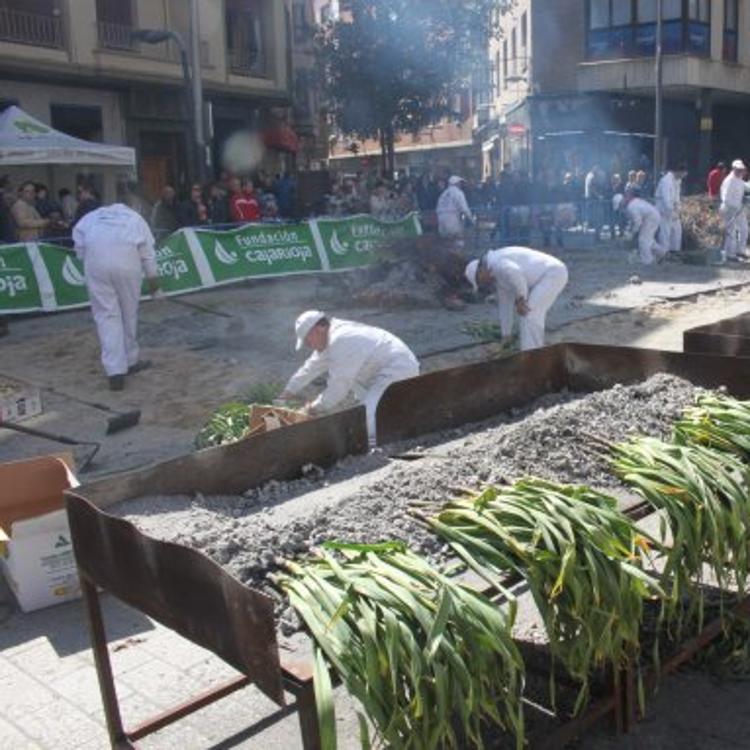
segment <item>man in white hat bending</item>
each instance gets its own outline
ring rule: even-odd
[[[662,218],[659,212],[652,204],[640,197],[634,191],[626,190],[624,197],[618,195],[613,198],[614,211],[623,210],[630,220],[632,231],[637,237],[640,259],[644,265],[651,265],[660,261],[667,255],[668,248],[657,241],[656,237],[660,227]]]
[[[448,186],[439,197],[436,210],[438,222],[438,231],[440,236],[460,238],[464,235],[464,220],[472,221],[472,213],[462,188],[463,178],[453,175],[448,181]]]
[[[365,407],[368,433],[371,446],[376,444],[376,409],[382,395],[391,383],[417,376],[419,372],[419,363],[412,351],[398,338],[385,330],[355,322],[329,317],[323,311],[311,310],[303,313],[296,319],[295,330],[298,351],[304,345],[315,351],[290,379],[281,395],[281,399],[288,399],[299,393],[319,376],[327,374],[327,388],[305,408],[309,414],[316,415],[332,411],[352,392]]]
[[[568,271],[564,263],[553,256],[525,247],[512,246],[489,251],[479,260],[473,260],[466,266],[466,277],[476,291],[494,289],[498,301],[501,332],[505,341],[512,335],[515,312],[519,315],[520,349],[525,351],[543,347],[546,318],[547,313],[568,282]]]
[[[739,256],[745,257],[748,238],[748,223],[744,208],[744,195],[749,186],[745,181],[746,167],[742,160],[737,159],[732,164],[732,170],[723,180],[720,190],[720,213],[723,219],[725,236],[724,237],[723,254],[726,259],[735,259]]]

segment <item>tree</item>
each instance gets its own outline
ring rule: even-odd
[[[351,0],[348,12],[323,27],[317,39],[324,95],[329,113],[343,134],[363,139],[376,138],[380,141],[384,174],[393,173],[395,136],[400,132],[414,133],[447,117],[460,117],[453,104],[457,95],[469,90],[473,73],[488,64],[488,45],[491,38],[500,36],[500,16],[515,0]]]

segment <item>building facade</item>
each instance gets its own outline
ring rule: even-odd
[[[620,170],[636,164],[651,165],[654,145],[656,0],[519,0],[514,10],[503,18],[504,35],[493,51],[498,69],[493,117],[498,142],[492,151],[494,170],[505,164],[540,175],[546,170],[588,169],[595,163]],[[664,157],[668,163],[687,162],[693,174],[704,174],[713,160],[747,157],[750,116],[750,0],[663,0],[663,27]]]
[[[171,40],[155,44],[134,41],[132,31],[147,29],[175,31],[189,43],[191,0],[0,0],[0,107],[14,103],[55,128],[86,139],[133,146],[137,150],[139,179],[148,198],[154,199],[164,184],[183,186],[196,171],[191,108],[186,91],[178,46]],[[290,3],[273,0],[202,0],[198,1],[201,70],[205,107],[204,118],[213,172],[220,169],[223,142],[238,129],[257,131],[267,136],[263,165],[273,171],[292,165],[295,140],[288,136],[292,57],[290,43]]]

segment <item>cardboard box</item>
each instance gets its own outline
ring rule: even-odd
[[[63,491],[79,484],[72,472],[73,462],[72,454],[63,454],[16,462],[0,464],[0,566],[22,610],[28,612],[80,597],[80,587],[66,513],[64,509]]]
[[[251,437],[286,426],[308,421],[310,417],[303,413],[285,408],[281,407],[271,407],[256,405],[251,405],[249,411],[249,418],[248,420],[250,429],[245,438]]]
[[[2,376],[0,380],[0,421],[13,422],[19,422],[42,413],[41,393],[39,388]]]

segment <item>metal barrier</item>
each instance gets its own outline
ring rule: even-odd
[[[230,446],[206,450],[127,474],[105,478],[65,494],[76,558],[81,572],[101,689],[107,712],[113,746],[123,746],[207,703],[205,695],[127,733],[122,727],[96,592],[97,584],[234,665],[279,704],[280,684],[290,689],[295,677],[278,658],[271,612],[261,594],[243,586],[200,553],[179,545],[151,540],[130,524],[105,513],[108,504],[146,494],[174,494],[192,491],[228,495],[259,485],[271,478],[286,480],[300,476],[306,463],[328,466],[347,454],[364,452],[367,446],[364,413],[362,407],[268,433]],[[694,354],[575,344],[562,344],[504,359],[438,372],[397,383],[387,389],[378,409],[378,430],[385,440],[400,440],[475,422],[514,407],[522,407],[543,394],[565,388],[577,392],[597,391],[621,383],[638,381],[660,372],[675,374],[704,387],[726,386],[732,395],[746,398],[750,390],[750,360]],[[604,684],[583,715],[556,728],[534,747],[557,748],[565,746],[602,717],[613,716],[618,731],[628,731],[639,717],[635,662],[629,662],[609,690]],[[675,652],[644,674],[644,684],[652,690],[660,677],[675,670],[722,633],[721,620],[709,623],[698,636],[678,646]],[[315,748],[317,728],[309,672],[302,676],[300,718],[306,748]],[[653,512],[647,504],[637,500],[624,510],[634,520]],[[747,617],[750,600],[745,598],[734,611]],[[224,686],[222,696],[248,682]],[[271,653],[254,653],[268,645]]]

